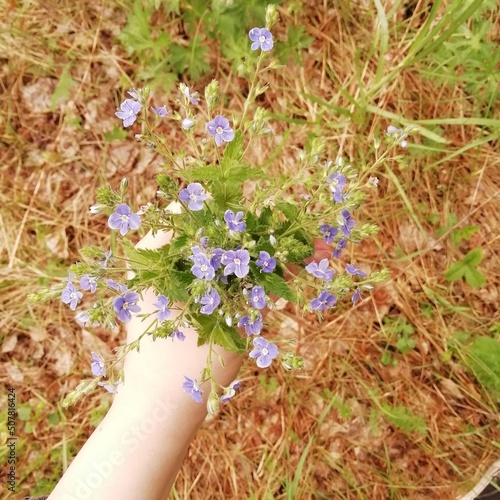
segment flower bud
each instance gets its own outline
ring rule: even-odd
[[[195,124],[195,120],[185,117],[182,121],[181,124],[182,129],[187,130],[191,129]]]
[[[207,104],[207,108],[210,113],[218,105],[219,99],[219,85],[218,81],[214,79],[210,83],[210,84],[206,86],[205,91],[205,99]]]
[[[279,16],[276,5],[272,4],[269,4],[266,9],[266,13],[265,22],[266,28],[269,29],[278,21],[279,17]]]
[[[94,214],[99,214],[106,206],[102,204],[95,204],[90,207],[90,213],[96,215]]]

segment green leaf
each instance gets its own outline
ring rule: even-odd
[[[62,72],[58,83],[51,97],[50,104],[50,108],[53,112],[57,108],[61,101],[66,101],[69,97],[71,88],[75,82],[74,81],[71,76],[70,70],[71,68],[71,63],[67,63],[64,67]]]
[[[227,351],[242,354],[246,351],[247,346],[245,341],[236,329],[228,326],[224,323],[219,322],[220,317],[213,315],[194,314],[193,318],[200,326],[198,342],[198,346],[203,345],[209,342],[211,337],[214,343],[222,347]]]
[[[106,142],[112,142],[118,140],[122,140],[126,138],[127,136],[127,131],[123,128],[120,126],[116,126],[116,124],[111,132],[104,133],[104,138]]]
[[[252,179],[261,179],[266,177],[265,173],[261,169],[257,168],[253,168],[239,161],[231,159],[223,159],[222,164],[223,178],[228,182],[237,183],[241,183],[247,180]]]
[[[31,415],[31,407],[28,403],[24,403],[20,405],[19,405],[17,409],[17,415],[18,419],[22,421],[26,421],[30,419]]]
[[[179,172],[179,176],[184,179],[188,181],[213,181],[221,179],[222,175],[222,172],[220,167],[213,165],[209,166],[197,167],[192,168]]]
[[[188,235],[184,233],[179,236],[178,237],[171,241],[169,250],[168,254],[173,255],[178,253],[184,248],[186,244],[189,239]]]
[[[211,189],[211,193],[215,203],[219,206],[220,209],[224,211],[229,208],[237,211],[240,207],[239,203],[242,196],[242,191],[241,186],[235,184],[223,183],[219,181],[215,181],[212,185]]]
[[[242,158],[243,154],[243,133],[239,130],[235,132],[235,136],[233,140],[228,143],[224,151],[223,159],[233,159],[238,161]]]
[[[264,288],[267,293],[272,293],[277,295],[291,302],[296,303],[296,298],[284,279],[276,274],[272,273],[264,273],[256,272],[255,275],[256,281]]]
[[[130,263],[131,269],[143,269],[150,270],[161,262],[164,251],[147,249],[137,249],[129,240],[123,239],[120,242],[126,256]]]
[[[462,261],[454,263],[445,271],[444,276],[448,281],[456,281],[460,279],[464,276],[465,270],[465,268],[462,262]]]
[[[479,231],[479,227],[477,226],[465,226],[459,230],[455,231],[452,232],[451,237],[452,241],[455,245],[459,245],[462,240],[464,239],[468,241],[470,240],[471,236],[475,233]]]
[[[385,417],[389,422],[403,431],[408,433],[413,432],[417,432],[424,435],[428,433],[428,428],[423,417],[419,415],[414,415],[410,409],[402,405],[392,406],[383,402],[381,405],[381,409]]]
[[[297,219],[299,211],[297,208],[297,206],[291,203],[287,202],[280,202],[276,203],[276,208],[277,208],[284,213],[283,214],[287,217],[289,221],[294,221]]]
[[[467,363],[470,368],[481,385],[498,401],[500,401],[500,343],[496,340],[489,337],[482,336],[475,339],[469,348],[467,354]]]
[[[486,284],[486,281],[484,276],[478,269],[470,267],[466,267],[465,270],[464,276],[467,283],[474,288],[478,288]]]
[[[162,192],[163,196],[169,199],[175,198],[178,194],[179,188],[177,184],[173,179],[172,176],[168,175],[164,173],[159,173],[155,179],[160,191]]]
[[[479,248],[475,248],[471,250],[471,251],[467,253],[463,259],[463,263],[469,266],[476,266],[481,263],[481,262],[483,258],[483,250]]]

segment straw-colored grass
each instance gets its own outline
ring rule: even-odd
[[[377,238],[350,249],[343,260],[354,259],[365,269],[390,268],[392,278],[355,307],[341,306],[318,326],[314,314],[303,317],[292,305],[271,314],[267,337],[297,338],[296,349],[305,359],[305,370],[289,374],[276,367],[261,372],[250,362],[242,369],[243,390],[234,401],[208,420],[193,443],[170,498],[331,499],[451,499],[466,491],[498,457],[500,442],[497,401],[476,380],[466,364],[464,350],[454,339],[457,332],[488,336],[499,324],[500,193],[499,108],[467,89],[466,73],[459,66],[453,83],[436,77],[445,72],[434,55],[447,43],[455,43],[464,25],[473,31],[480,1],[393,2],[329,1],[285,2],[274,38],[286,39],[286,25],[303,25],[313,43],[300,52],[301,66],[292,59],[269,78],[270,86],[261,103],[273,113],[272,135],[254,146],[253,160],[261,165],[279,147],[283,148],[268,167],[270,175],[293,172],[295,156],[311,133],[324,139],[326,156],[333,159],[340,153],[356,166],[373,163],[378,153],[374,145],[388,125],[418,125],[422,132],[411,137],[409,148],[379,169],[380,187],[357,213],[357,220],[377,223],[381,227]],[[124,339],[122,331],[84,330],[73,321],[71,311],[57,301],[40,307],[25,302],[26,294],[63,276],[84,243],[107,245],[109,234],[104,218],[88,215],[96,187],[105,182],[115,186],[127,175],[137,205],[154,199],[158,157],[135,142],[129,129],[125,139],[109,140],[109,135],[119,123],[112,114],[127,88],[141,84],[134,75],[139,66],[114,39],[124,27],[130,2],[9,2],[0,16],[0,183],[0,241],[1,269],[0,336],[2,343],[0,377],[5,386],[15,386],[21,411],[18,419],[19,493],[48,492],[107,410],[110,396],[98,393],[65,411],[60,406],[61,399],[88,372],[90,349],[109,355]],[[220,78],[229,109],[240,109],[246,85],[213,49],[208,59],[213,71],[194,83],[198,91],[213,78]],[[464,281],[446,282],[443,271],[474,247],[485,251],[480,268],[488,283],[477,290]],[[394,347],[400,332],[393,324],[395,319],[413,327],[414,348],[404,355]],[[486,40],[499,43],[498,10],[482,14],[492,24]],[[453,243],[452,232],[472,224],[479,228],[469,240]],[[73,81],[58,101],[50,100],[65,70]],[[182,136],[166,125],[163,129],[180,148]],[[179,23],[173,16],[167,28],[178,34]],[[157,93],[170,102],[175,93]],[[396,363],[381,364],[384,354]],[[465,11],[449,19],[447,12]]]

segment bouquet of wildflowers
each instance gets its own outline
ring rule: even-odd
[[[333,161],[323,158],[324,144],[315,139],[297,159],[296,174],[290,178],[271,179],[261,167],[245,162],[245,154],[259,137],[269,133],[265,109],[255,106],[255,99],[269,87],[260,83],[262,75],[280,65],[272,58],[273,38],[270,30],[278,16],[273,6],[266,11],[266,27],[250,29],[249,36],[254,56],[247,59],[245,70],[250,77],[249,94],[240,113],[224,114],[220,110],[218,81],[213,81],[205,88],[204,99],[185,85],[179,85],[180,96],[173,111],[165,106],[154,107],[149,89],[131,89],[116,114],[126,128],[140,123],[143,131],[134,137],[155,150],[165,159],[164,171],[157,176],[157,199],[136,210],[127,199],[127,179],[123,180],[118,191],[106,186],[99,189],[91,213],[106,216],[109,228],[113,231],[111,250],[88,245],[80,251],[84,259],[71,267],[69,276],[64,282],[34,296],[35,300],[59,298],[75,311],[85,291],[93,296],[93,305],[75,316],[83,324],[115,327],[117,322],[128,323],[135,314],[148,324],[143,334],[158,339],[184,340],[183,328],[192,326],[198,331],[198,344],[218,345],[229,351],[241,354],[247,352],[261,369],[279,360],[286,370],[301,368],[302,360],[291,351],[282,352],[279,340],[271,342],[261,335],[264,325],[262,310],[275,307],[275,301],[291,301],[305,313],[314,312],[319,318],[347,295],[354,305],[362,296],[389,275],[385,270],[368,274],[351,261],[342,267],[339,258],[346,247],[376,233],[376,225],[356,221],[355,210],[362,204],[365,189],[375,189],[378,181],[366,166],[361,172],[337,158]],[[68,405],[100,384],[113,393],[120,379],[104,381],[106,373],[104,359],[92,352],[92,372],[97,378],[82,382],[65,400]],[[184,389],[197,401],[202,402],[201,384],[211,379],[211,401],[223,388],[222,402],[232,397],[239,384],[236,380],[229,387],[218,388],[212,379],[211,362],[210,358],[197,381],[186,378]],[[155,250],[134,248],[126,236],[143,228],[153,231],[173,231],[171,243]],[[166,138],[155,131],[160,120],[173,120],[184,131],[189,152],[172,152]],[[153,288],[157,296],[155,313],[142,313],[138,303],[141,292]],[[314,253],[314,239],[321,239],[331,247],[331,258],[304,264]],[[389,135],[393,145],[402,145],[408,133],[392,126]],[[253,193],[251,200],[243,197],[243,185],[252,181]],[[140,338],[122,348],[122,353],[140,347]],[[384,160],[385,152],[372,168]],[[172,309],[179,311],[174,319]]]

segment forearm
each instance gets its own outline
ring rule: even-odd
[[[159,339],[154,342],[147,336],[142,340],[140,353],[133,351],[127,355],[125,367],[125,383],[119,387],[110,411],[82,449],[52,494],[49,500],[63,500],[117,498],[124,500],[159,500],[167,497],[190,443],[206,416],[206,405],[195,403],[182,389],[184,375],[199,379],[200,369],[206,361],[208,346],[196,347],[197,336],[196,331],[185,329],[186,337],[184,342]],[[219,382],[226,386],[235,378],[241,363],[241,357],[221,352],[227,361],[224,368],[219,364],[218,357],[214,355],[214,372]],[[210,391],[210,386],[203,386],[205,403]],[[138,373],[142,376],[128,377],[128,373]],[[137,325],[130,324],[130,331],[135,331]]]

